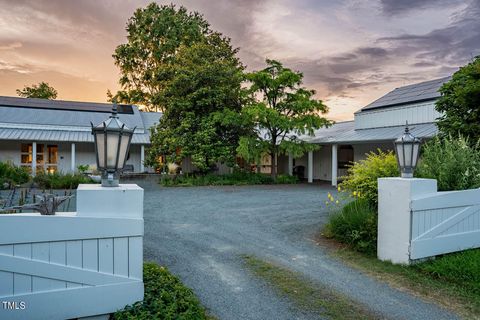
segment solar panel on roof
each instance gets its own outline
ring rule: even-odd
[[[110,113],[112,109],[112,104],[106,103],[82,102],[73,101],[55,100],[28,98],[10,97],[0,96],[0,106],[22,107],[27,108],[49,109],[60,110],[82,111],[93,112],[101,112]],[[132,106],[128,105],[120,104],[117,109],[119,114],[134,114]]]
[[[415,84],[405,86],[397,88],[376,100],[365,107],[361,110],[366,110],[386,107],[415,102],[430,100],[440,97],[439,89],[444,83],[450,80],[450,76],[445,78],[437,79]]]

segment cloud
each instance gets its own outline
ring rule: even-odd
[[[202,13],[214,29],[231,38],[233,46],[240,47],[239,57],[249,70],[257,70],[265,66],[265,57],[280,60],[287,66],[304,73],[305,85],[318,91],[317,97],[329,102],[332,117],[345,116],[398,86],[450,74],[476,54],[480,47],[479,1],[443,0],[348,0],[336,2],[324,0],[299,0],[294,2],[286,0],[177,0],[176,4],[185,6],[188,10]],[[0,0],[0,94],[15,95],[15,89],[40,81],[48,81],[57,86],[60,98],[105,101],[107,89],[117,90],[118,72],[111,56],[116,46],[126,41],[125,24],[135,9],[147,5],[151,0],[92,0],[74,1],[52,0]],[[169,4],[171,0],[162,0],[159,4]]]
[[[425,61],[434,62],[438,65],[443,66],[453,65],[458,66],[463,64],[475,56],[480,54],[480,18],[480,2],[476,1],[471,1],[465,9],[455,12],[452,23],[443,28],[439,28],[425,34],[404,34],[396,36],[378,38],[378,44],[389,45],[392,51],[395,51],[405,57],[414,57],[421,66],[421,61]]]
[[[405,14],[415,10],[424,9],[435,8],[449,6],[453,6],[457,5],[463,1],[460,0],[382,0],[380,1],[383,13],[392,16],[394,15]]]
[[[23,47],[22,46],[22,43],[17,41],[13,42],[7,43],[2,44],[0,41],[0,51],[12,50]]]

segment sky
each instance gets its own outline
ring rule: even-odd
[[[480,53],[480,0],[339,0],[335,1],[313,0],[216,0],[187,0],[172,2],[202,13],[214,29],[231,38],[234,46],[240,48],[239,57],[250,72],[264,67],[266,58],[280,60],[287,67],[303,73],[305,87],[317,90],[316,97],[330,107],[328,118],[339,121],[352,119],[354,112],[397,87],[450,75]],[[105,102],[107,89],[114,91],[118,89],[119,72],[113,61],[112,54],[117,45],[126,42],[125,24],[135,9],[146,6],[150,1],[118,0],[0,0],[0,95],[16,96],[16,89],[43,81],[47,82],[58,90],[58,99]],[[173,1],[157,1],[161,4],[168,4]]]

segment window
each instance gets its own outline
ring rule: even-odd
[[[36,156],[36,165],[37,171],[44,170],[50,173],[57,172],[58,156],[58,145],[54,145],[36,144],[37,151]],[[21,166],[26,167],[30,170],[32,165],[33,157],[33,143],[21,143]]]
[[[32,144],[23,144],[22,142],[21,147],[21,166],[24,167],[29,168],[27,169],[31,170],[32,159],[33,157],[32,153],[33,151]]]
[[[57,171],[58,147],[57,145],[47,145],[47,171],[48,173],[52,173]]]

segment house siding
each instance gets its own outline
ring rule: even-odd
[[[409,104],[397,107],[391,107],[383,109],[363,111],[355,113],[355,129],[364,129],[394,126],[402,126],[408,121],[409,124],[431,123],[436,121],[442,114],[435,110],[435,100],[426,102]]]

